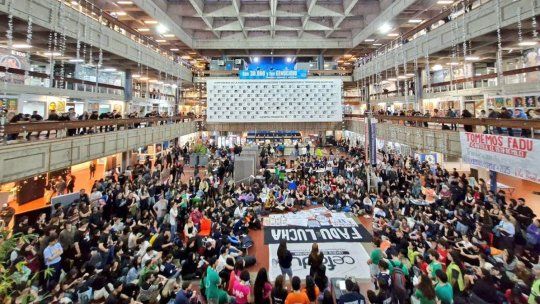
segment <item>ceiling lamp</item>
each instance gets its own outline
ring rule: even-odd
[[[138,28],[137,31],[142,32],[147,32],[151,30],[148,28]]]
[[[477,61],[481,59],[477,56],[466,56],[465,59],[467,61]]]
[[[376,40],[374,39],[366,39],[363,41],[368,42],[373,42]]]
[[[409,77],[413,77],[416,75],[413,73],[406,73],[405,76]]]
[[[179,51],[179,49],[177,48],[171,48],[170,51],[176,52],[174,51]]]
[[[455,2],[451,0],[440,0],[436,2],[438,3],[437,4],[443,5],[447,5],[452,4]]]
[[[459,65],[459,62],[448,62],[447,65],[455,66]]]
[[[43,55],[46,56],[61,56],[61,53],[57,52],[44,52]]]
[[[75,58],[73,59],[69,59],[69,62],[72,63],[80,63],[84,62],[84,60],[80,58],[79,59]]]
[[[387,81],[394,82],[392,81],[397,81],[397,79],[395,78],[388,78]]]
[[[27,49],[32,48],[32,45],[26,44],[27,43],[22,43],[20,44],[13,44],[12,47],[16,49]]]
[[[169,30],[166,26],[162,24],[158,24],[156,28],[156,30],[159,34],[163,34],[169,31]]]
[[[373,43],[373,46],[382,46],[382,44],[380,43]]]
[[[152,20],[145,20],[144,23],[147,24],[158,24],[158,21]]]
[[[172,38],[176,36],[173,34],[164,34],[163,37],[168,38]]]
[[[405,79],[409,78],[405,75],[401,75],[396,78],[400,79]]]
[[[430,69],[433,71],[439,71],[443,69],[442,65],[438,64],[436,64]]]
[[[397,37],[400,35],[397,33],[390,33],[386,35],[389,37]]]
[[[521,41],[523,42],[519,42],[518,45],[521,46],[533,46],[537,44],[537,42],[535,41]]]
[[[117,70],[118,69],[114,68],[110,67],[112,68],[105,68],[101,70],[104,72],[116,72]]]
[[[257,63],[260,61],[260,58],[256,56],[253,58],[253,60],[256,64]]]
[[[159,43],[163,43],[167,41],[163,39],[156,39],[158,40],[154,40]]]
[[[386,34],[388,33],[392,30],[392,26],[388,23],[386,23],[382,24],[379,28],[379,30],[382,34]]]
[[[131,5],[134,3],[131,1],[117,1],[117,4],[122,5]]]
[[[422,19],[411,19],[407,21],[410,23],[417,24],[424,22],[423,21]]]
[[[290,63],[294,60],[290,57],[286,57],[286,62],[288,63]]]
[[[141,78],[141,75],[139,74],[134,74],[133,73],[132,78]]]

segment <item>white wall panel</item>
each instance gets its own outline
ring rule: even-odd
[[[342,79],[322,79],[247,80],[235,79],[207,79],[207,105],[207,122],[213,122],[329,122],[342,120]]]

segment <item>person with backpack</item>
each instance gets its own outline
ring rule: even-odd
[[[394,257],[394,258],[388,261],[389,265],[392,265],[391,278],[390,282],[391,284],[392,296],[394,303],[402,304],[406,302],[408,295],[408,287],[407,289],[408,281],[409,271],[407,267],[402,263]]]

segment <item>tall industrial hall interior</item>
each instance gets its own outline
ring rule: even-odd
[[[0,0],[0,304],[506,304],[540,304],[540,0]]]

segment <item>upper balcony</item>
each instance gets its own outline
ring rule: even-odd
[[[191,66],[169,50],[164,50],[154,41],[149,39],[89,2],[81,1],[72,3],[56,0],[45,0],[39,1],[25,0],[0,1],[0,11],[6,19],[10,13],[13,17],[13,37],[7,40],[8,47],[25,46],[17,51],[33,56],[38,56],[48,61],[75,61],[97,66],[102,63],[101,69],[114,68],[124,71],[131,70],[132,74],[145,74],[145,76],[160,78],[159,75],[169,75],[168,78],[191,82],[192,78]],[[9,29],[7,24],[0,24],[1,30],[6,33]],[[27,27],[30,19],[32,26]]]

